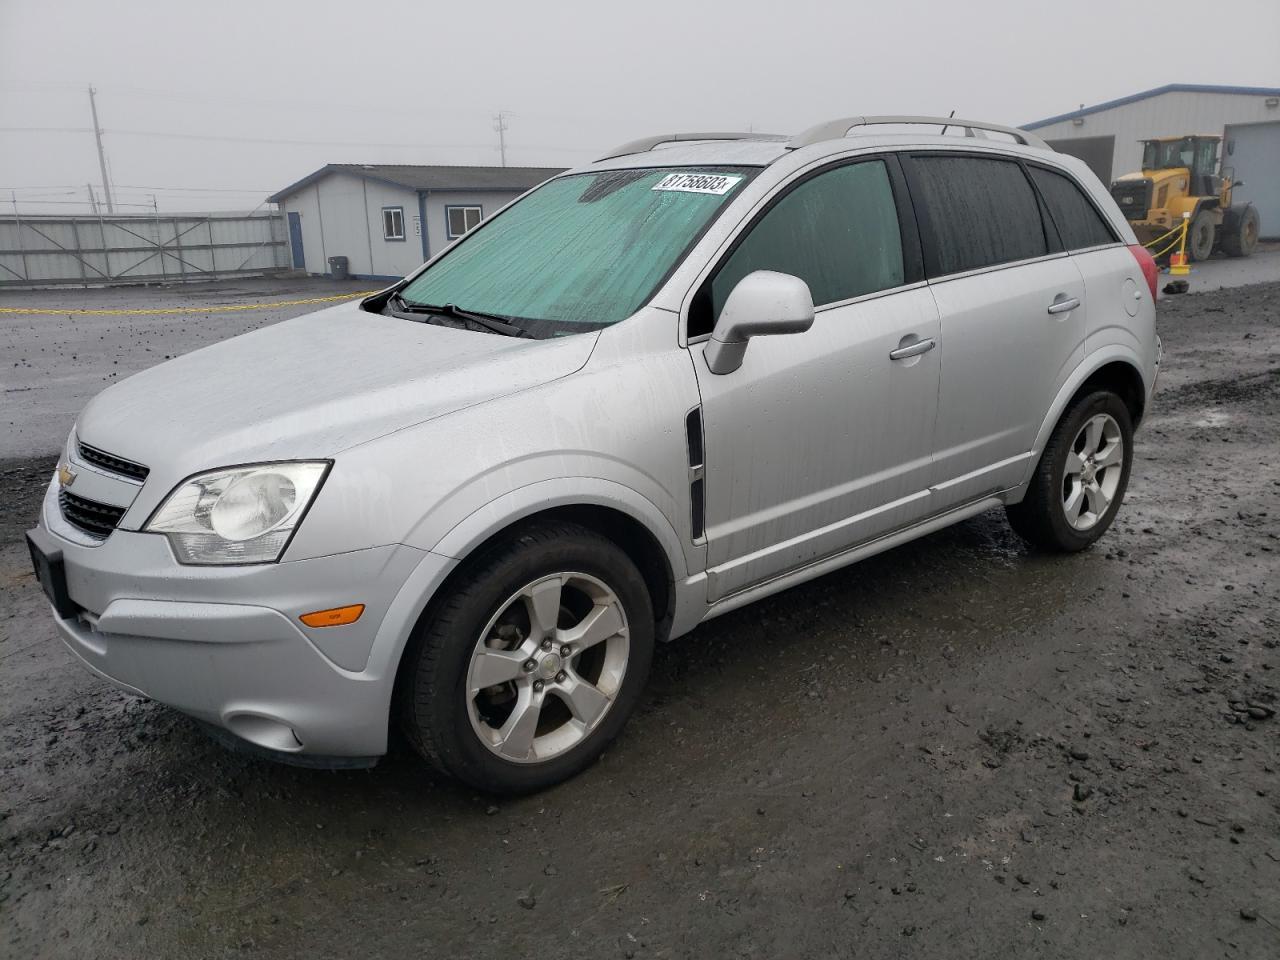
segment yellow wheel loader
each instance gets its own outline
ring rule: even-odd
[[[1257,210],[1249,203],[1232,205],[1232,189],[1244,183],[1233,183],[1233,170],[1219,168],[1218,152],[1222,137],[1213,135],[1190,135],[1145,140],[1141,172],[1127,174],[1112,182],[1111,193],[1120,209],[1124,212],[1140,242],[1147,244],[1181,224],[1184,212],[1190,215],[1186,251],[1191,261],[1205,260],[1217,249],[1233,257],[1250,256],[1257,245],[1260,223]]]

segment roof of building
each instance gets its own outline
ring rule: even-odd
[[[1259,96],[1280,96],[1280,88],[1173,83],[1131,95],[1029,123],[1022,124],[1023,129],[1033,129],[1115,108],[1146,99],[1170,93],[1200,93]]]
[[[268,202],[277,202],[322,178],[331,174],[346,174],[379,181],[411,190],[450,190],[522,192],[561,172],[562,168],[375,164],[356,164],[339,163],[329,164],[272,195],[268,198]]]

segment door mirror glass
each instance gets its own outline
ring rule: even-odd
[[[718,318],[704,355],[712,374],[727,374],[739,368],[743,361],[748,341],[757,336],[799,333],[809,330],[814,320],[814,307],[809,287],[804,281],[792,275],[759,269],[747,275],[734,286]]]

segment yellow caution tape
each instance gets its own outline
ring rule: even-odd
[[[1180,223],[1169,231],[1143,244],[1143,246],[1150,248],[1161,242],[1166,238],[1170,237],[1177,233],[1183,229],[1183,225]],[[1175,239],[1175,243],[1178,241]]]
[[[64,309],[9,307],[0,307],[0,314],[82,316],[86,315],[103,316],[196,314],[229,312],[321,303],[346,300],[368,296],[379,291],[364,291],[340,295],[271,302],[214,306],[137,309],[90,309],[70,308]]]

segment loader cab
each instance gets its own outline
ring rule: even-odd
[[[1173,138],[1161,138],[1144,140],[1142,168],[1145,176],[1150,176],[1152,171],[1182,169],[1189,171],[1190,180],[1188,193],[1193,196],[1214,196],[1220,193],[1222,184],[1218,171],[1218,152],[1221,136],[1185,136]]]

